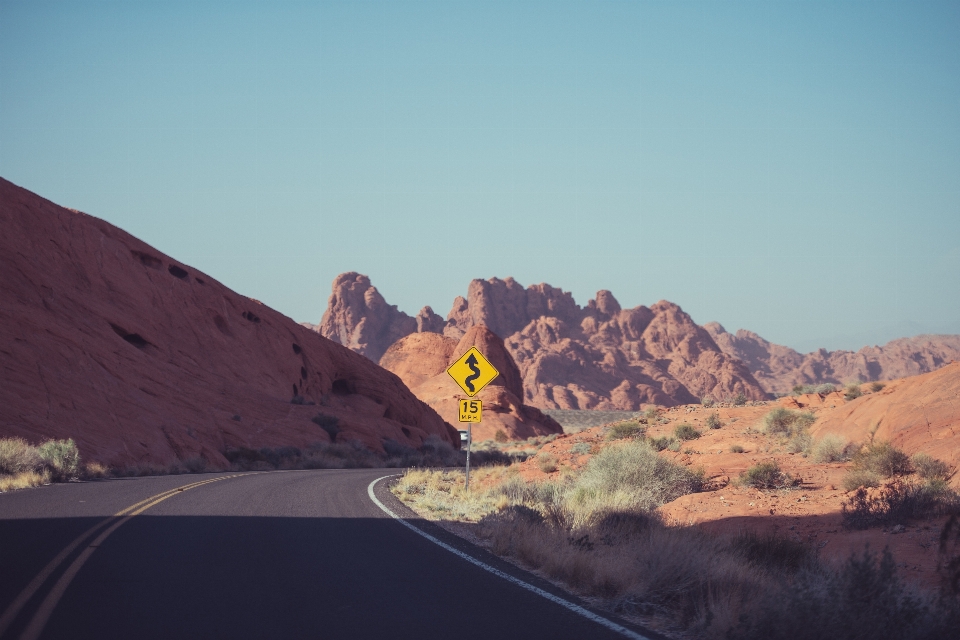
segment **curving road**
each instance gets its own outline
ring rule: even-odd
[[[599,622],[556,588],[415,517],[386,490],[386,481],[374,482],[390,471],[376,470],[326,470],[154,477],[56,485],[0,495],[0,639],[72,638],[438,638],[526,639],[658,637],[605,614]],[[396,521],[385,509],[405,518]]]

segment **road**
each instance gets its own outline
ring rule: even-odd
[[[622,638],[626,636],[516,583],[520,581],[580,605],[552,586],[413,516],[379,481],[373,489],[378,501],[436,540],[431,540],[394,519],[372,500],[367,488],[390,469],[293,471],[243,474],[209,474],[121,479],[54,485],[0,495],[0,612],[0,639],[76,638],[474,638],[490,640],[509,638]],[[477,561],[472,563],[436,542],[444,542]],[[636,635],[658,636],[616,620]],[[509,574],[506,580],[475,562]]]

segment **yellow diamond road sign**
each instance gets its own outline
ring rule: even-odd
[[[476,347],[472,347],[447,369],[448,374],[452,377],[468,396],[474,396],[500,374]]]

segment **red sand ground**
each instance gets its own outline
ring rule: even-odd
[[[889,546],[906,578],[930,586],[936,581],[937,541],[943,518],[906,523],[902,532],[892,527],[853,531],[842,527],[841,505],[851,497],[841,489],[841,481],[851,463],[818,464],[810,457],[787,453],[780,441],[762,434],[762,418],[778,405],[812,412],[818,417],[810,432],[818,439],[829,433],[839,434],[854,442],[866,442],[873,427],[878,440],[890,440],[909,455],[923,452],[960,467],[960,363],[953,363],[935,372],[890,382],[881,392],[867,394],[849,402],[839,393],[793,397],[743,407],[687,405],[664,410],[661,415],[668,422],[649,426],[648,436],[672,435],[677,424],[690,423],[702,431],[702,437],[682,443],[680,452],[663,451],[664,455],[692,468],[703,467],[711,489],[679,498],[659,509],[668,523],[700,525],[710,531],[726,533],[741,531],[770,532],[813,543],[827,561],[842,561],[868,544],[875,552]],[[751,465],[775,459],[784,471],[803,482],[797,488],[764,492],[730,483]],[[591,457],[570,452],[575,443],[605,444],[605,427],[597,427],[575,434],[561,436],[540,451],[557,457],[560,467],[581,468]],[[521,476],[529,480],[543,480],[558,473],[544,474],[534,457],[522,464]],[[723,425],[719,430],[705,427],[707,415],[717,412]],[[745,453],[730,453],[730,446],[739,443]],[[956,475],[952,480],[955,489],[959,484]]]

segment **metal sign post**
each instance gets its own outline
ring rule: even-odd
[[[485,386],[499,375],[498,371],[483,355],[476,347],[472,347],[447,369],[448,373],[466,394],[472,399]],[[467,436],[467,448],[465,478],[465,491],[469,490],[470,454],[472,446],[472,423],[480,423],[482,414],[482,404],[481,400],[465,399],[459,399],[459,421],[468,423]]]

